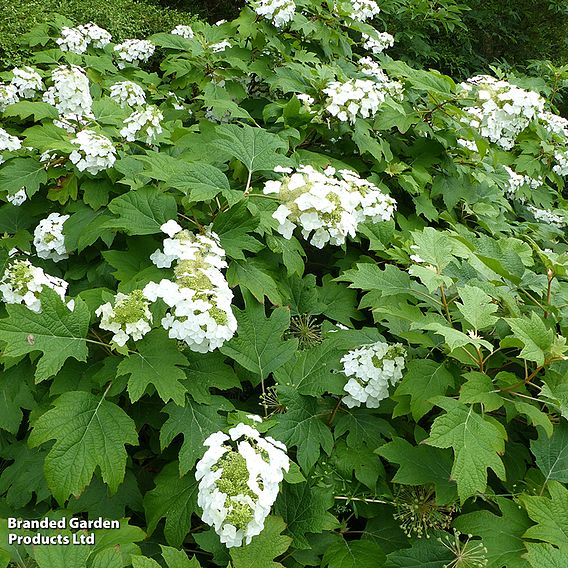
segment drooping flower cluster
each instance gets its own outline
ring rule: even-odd
[[[91,130],[83,130],[77,134],[75,138],[71,140],[72,143],[79,146],[79,150],[74,150],[69,157],[70,161],[81,171],[87,171],[93,175],[99,172],[112,167],[116,160],[116,150],[110,139]]]
[[[348,394],[343,398],[343,402],[350,408],[364,404],[369,408],[377,408],[382,400],[389,397],[388,387],[398,382],[402,377],[402,372],[405,366],[405,348],[399,343],[391,345],[380,341],[348,352],[341,360],[343,364],[343,373],[350,378],[344,388]]]
[[[75,120],[81,121],[85,117],[93,118],[92,109],[92,105],[93,101],[89,89],[89,81],[82,68],[74,65],[72,66],[61,66],[55,69],[52,74],[53,85],[44,93],[43,100],[48,103],[56,107],[64,121]]]
[[[279,222],[278,232],[289,240],[296,226],[301,227],[303,237],[316,247],[321,248],[328,243],[335,245],[343,244],[347,236],[354,237],[360,223],[367,221],[376,222],[385,221],[392,218],[396,205],[394,199],[383,193],[372,183],[359,177],[358,173],[348,170],[336,172],[335,168],[329,167],[322,173],[308,165],[298,167],[295,172],[288,168],[278,168],[274,171],[288,173],[281,181],[267,181],[263,190],[264,194],[278,194],[281,204],[272,216]]]
[[[0,84],[0,112],[2,112],[10,105],[15,103],[19,100],[17,88],[11,84]]]
[[[479,130],[481,135],[507,150],[512,148],[518,135],[534,120],[544,112],[544,100],[538,93],[525,90],[515,86],[504,80],[498,80],[490,76],[480,75],[469,79],[460,85],[466,95],[474,98],[474,104],[464,109],[469,116],[464,120],[471,126]]]
[[[61,30],[61,36],[56,41],[62,51],[69,51],[78,54],[84,53],[90,44],[97,48],[103,48],[110,43],[112,36],[108,31],[92,23],[84,24],[75,28],[65,27]]]
[[[15,151],[21,148],[21,143],[20,139],[15,136],[8,134],[4,129],[0,128],[0,152],[5,150],[10,151]],[[4,162],[3,154],[0,154],[0,164]]]
[[[127,141],[134,141],[141,134],[145,134],[145,143],[152,144],[157,136],[162,132],[161,122],[163,119],[163,113],[154,105],[148,105],[143,109],[138,111],[134,111],[130,116],[126,118],[124,122],[125,126],[120,131],[120,135],[124,137]]]
[[[184,25],[177,25],[171,32],[171,34],[178,35],[187,39],[191,39],[194,37],[194,33],[192,28],[190,27],[192,26]]]
[[[51,288],[64,300],[68,284],[65,280],[46,274],[41,268],[34,266],[27,260],[14,260],[6,269],[0,283],[0,292],[2,296],[2,301],[8,304],[24,304],[32,311],[37,313],[41,312],[41,302],[39,295],[44,286]]]
[[[260,16],[262,16],[271,21],[275,27],[279,28],[281,27],[293,19],[296,7],[294,1],[295,0],[252,0],[251,5],[252,9]]]
[[[538,189],[543,183],[542,177],[536,178],[532,178],[527,175],[523,175],[519,174],[507,166],[503,166],[509,177],[508,183],[505,190],[509,198],[517,197],[521,202],[525,202],[525,198],[523,195],[519,195],[519,191],[524,187],[531,189]]]
[[[233,47],[232,46],[231,42],[227,40],[226,40],[221,41],[221,42],[209,45],[209,47],[214,53],[218,53],[223,51],[227,48]]]
[[[48,217],[40,221],[34,231],[34,243],[38,257],[45,259],[51,259],[57,262],[69,258],[66,250],[63,231],[63,225],[70,215],[62,215],[58,213],[51,213]]]
[[[9,193],[6,197],[7,201],[13,205],[18,207],[24,203],[27,199],[27,193],[23,187],[16,192],[12,194]]]
[[[263,436],[253,427],[241,423],[229,430],[229,436],[221,432],[212,433],[203,444],[208,448],[203,457],[196,465],[196,478],[199,482],[198,505],[203,509],[202,520],[213,527],[222,542],[228,547],[236,547],[250,543],[251,539],[263,530],[265,521],[278,494],[280,483],[290,464],[284,444],[268,436]]]
[[[357,117],[367,118],[374,116],[387,98],[400,96],[402,86],[396,81],[391,81],[383,71],[382,77],[372,75],[376,80],[364,79],[350,79],[345,82],[335,81],[330,83],[323,91],[328,96],[326,110],[331,115],[337,117],[340,121],[354,123]]]
[[[184,230],[173,220],[163,225],[162,230],[171,237],[163,240],[163,251],[157,249],[150,258],[158,268],[169,268],[174,265],[175,280],[162,279],[158,284],[151,282],[144,289],[144,296],[152,302],[160,298],[166,303],[169,309],[160,323],[168,332],[170,338],[184,341],[192,351],[204,353],[220,347],[233,336],[237,328],[237,323],[231,308],[233,295],[220,269],[227,267],[224,250],[220,247],[218,236],[210,231],[205,234],[196,235]]]
[[[346,16],[358,21],[366,21],[372,19],[380,13],[380,9],[377,3],[373,0],[345,0],[336,3],[334,11],[341,16]]]
[[[95,311],[96,316],[101,317],[100,328],[111,331],[115,334],[112,339],[118,346],[124,346],[131,337],[135,341],[140,340],[143,336],[151,330],[152,315],[149,309],[149,303],[145,298],[141,290],[136,290],[129,294],[117,293],[114,302],[114,306],[109,302],[102,305]]]
[[[564,217],[549,210],[535,207],[536,206],[529,205],[527,208],[537,221],[554,226],[558,228],[566,227],[568,221]]]
[[[365,33],[361,34],[364,41],[363,47],[368,50],[372,51],[373,54],[378,54],[391,47],[394,45],[394,37],[390,34],[386,32],[377,32],[375,36],[371,36]]]
[[[112,85],[110,89],[110,97],[122,106],[140,106],[145,104],[146,100],[144,89],[137,84],[131,81],[121,81],[123,82],[118,82]]]
[[[120,60],[118,63],[119,68],[124,68],[127,63],[135,64],[148,61],[155,51],[155,45],[147,40],[128,39],[114,47],[114,50]]]
[[[13,76],[11,80],[11,84],[16,90],[17,96],[24,99],[31,98],[39,91],[43,91],[44,87],[41,77],[38,72],[31,67],[25,66],[22,68],[14,68],[12,71]]]

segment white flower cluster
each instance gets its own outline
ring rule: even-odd
[[[488,75],[481,75],[469,79],[460,85],[467,96],[475,98],[475,104],[466,108],[466,113],[470,116],[464,120],[471,126],[479,130],[481,135],[507,150],[512,148],[519,133],[523,131],[531,122],[539,117],[544,111],[544,100],[538,93],[525,90],[515,86],[504,80],[498,80]]]
[[[192,26],[184,25],[177,25],[171,32],[171,34],[178,35],[182,37],[187,39],[191,39],[194,37],[194,33],[191,27]]]
[[[296,7],[294,0],[252,0],[251,5],[252,9],[260,16],[262,16],[272,21],[273,25],[278,28],[281,27],[293,19]]]
[[[17,207],[21,206],[27,199],[27,194],[25,188],[21,188],[15,193],[6,195],[6,198],[8,202]]]
[[[348,121],[353,124],[357,117],[367,118],[375,115],[386,98],[400,96],[401,92],[401,84],[391,80],[382,72],[383,79],[374,75],[375,80],[365,79],[350,79],[345,82],[333,81],[323,91],[328,97],[326,111],[343,122]]]
[[[147,40],[128,39],[114,47],[114,50],[121,61],[117,62],[120,69],[125,67],[127,62],[128,63],[136,64],[138,62],[146,62],[153,54],[155,50],[155,45]]]
[[[541,123],[550,133],[555,134],[559,136],[563,139],[568,139],[568,120],[565,118],[556,114],[547,111],[539,114],[539,119]]]
[[[116,150],[110,139],[91,130],[82,130],[70,141],[74,144],[79,146],[79,150],[74,150],[69,156],[70,161],[81,171],[87,171],[93,175],[99,172],[112,167],[116,160]]]
[[[280,484],[290,464],[286,447],[283,443],[268,436],[264,437],[253,427],[241,423],[229,430],[229,435],[219,432],[212,434],[203,443],[208,449],[196,467],[196,478],[199,482],[198,505],[203,509],[202,520],[213,527],[220,539],[228,548],[241,546],[244,542],[248,545],[252,538],[262,532],[265,520],[278,494]]]
[[[567,225],[566,219],[562,216],[555,213],[549,210],[538,208],[529,204],[528,209],[537,221],[547,224],[552,225],[558,228],[561,228]]]
[[[52,75],[53,85],[44,93],[43,98],[44,101],[56,107],[64,121],[75,120],[80,120],[85,117],[93,118],[92,105],[93,101],[89,89],[89,81],[82,68],[77,66],[61,66],[53,71]]]
[[[0,152],[5,150],[10,151],[15,151],[21,148],[21,143],[20,139],[15,136],[11,135],[7,132],[4,129],[0,128]],[[3,154],[0,154],[0,164],[4,162]]]
[[[163,240],[163,251],[158,249],[149,257],[158,268],[169,268],[174,264],[175,282],[164,278],[158,284],[151,282],[144,289],[144,296],[152,302],[160,298],[166,303],[169,309],[161,323],[168,332],[170,338],[184,341],[192,351],[204,353],[220,347],[233,336],[237,328],[237,323],[231,308],[233,295],[220,269],[226,267],[225,252],[220,246],[218,236],[212,232],[201,235],[196,235],[182,229],[173,219],[160,227],[170,237]]]
[[[0,112],[2,112],[10,105],[15,103],[19,100],[17,88],[11,84],[0,84]]]
[[[226,48],[230,48],[232,46],[231,42],[227,40],[226,40],[221,41],[221,42],[209,45],[209,48],[215,53],[221,52],[225,50]]]
[[[37,91],[42,91],[44,87],[41,77],[38,72],[31,67],[25,66],[22,68],[14,68],[12,71],[13,77],[10,84],[16,89],[17,96],[24,99],[31,98],[35,95]]]
[[[45,259],[51,259],[55,262],[68,258],[64,240],[63,227],[64,222],[69,218],[69,215],[61,215],[58,213],[52,213],[46,218],[40,221],[34,231],[34,243],[38,257]]]
[[[527,175],[523,175],[519,174],[507,166],[503,166],[509,177],[508,183],[505,189],[509,198],[516,197],[523,203],[525,200],[524,196],[519,196],[518,193],[521,188],[526,187],[530,189],[537,189],[543,184],[543,180],[541,177],[537,178],[532,178]]]
[[[373,54],[378,54],[391,47],[394,45],[394,37],[390,34],[386,32],[377,32],[376,36],[371,36],[365,33],[362,34],[362,37],[365,41],[363,45],[365,49],[372,51]]]
[[[308,165],[298,167],[295,172],[288,168],[276,168],[275,171],[289,174],[279,181],[266,181],[263,191],[266,194],[277,194],[282,203],[272,216],[279,222],[278,232],[289,240],[296,226],[300,226],[306,240],[314,230],[309,242],[319,249],[328,243],[335,245],[342,245],[348,235],[354,237],[360,223],[370,221],[374,223],[391,219],[396,206],[395,200],[382,192],[372,183],[359,177],[358,173],[348,170],[336,171],[334,167],[329,167],[322,173]]]
[[[102,305],[96,309],[95,314],[101,318],[100,328],[114,333],[112,341],[120,346],[124,346],[131,337],[135,341],[140,340],[147,333],[151,330],[152,315],[149,309],[149,303],[145,298],[141,290],[136,290],[129,294],[117,293],[114,302],[114,306],[109,302]]]
[[[92,23],[89,23],[84,25],[80,25],[76,28],[64,27],[61,32],[61,36],[56,41],[62,51],[69,51],[78,54],[84,53],[91,44],[96,48],[103,48],[110,43],[112,36],[108,31]]]
[[[161,121],[163,120],[163,113],[154,105],[147,105],[144,109],[135,111],[128,117],[124,121],[125,126],[120,131],[120,135],[130,141],[134,141],[138,137],[139,133],[145,133],[145,143],[152,144],[156,138],[162,131]]]
[[[144,105],[146,101],[144,89],[137,84],[131,81],[125,81],[121,82],[118,82],[112,85],[110,89],[110,97],[122,106],[139,106]]]
[[[554,154],[554,158],[557,163],[552,167],[553,171],[559,175],[564,176],[568,175],[568,148],[566,149],[559,149],[555,150]]]
[[[389,397],[388,387],[398,382],[402,377],[402,372],[405,366],[405,348],[399,343],[391,345],[380,341],[373,344],[367,345],[349,352],[340,360],[343,365],[343,372],[347,377],[351,377],[343,389],[349,394],[344,396],[343,402],[350,408],[364,404],[369,408],[377,408],[382,400]]]
[[[24,304],[32,311],[37,313],[41,312],[41,302],[39,295],[44,286],[51,288],[64,300],[68,284],[65,280],[46,274],[41,268],[33,266],[28,260],[15,260],[6,269],[0,283],[0,291],[3,301],[8,304]]]
[[[377,3],[373,0],[348,0],[335,5],[335,12],[341,16],[345,15],[357,21],[366,21],[372,19],[380,13],[380,9]]]

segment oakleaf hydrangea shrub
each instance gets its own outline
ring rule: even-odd
[[[88,22],[43,25],[22,38],[36,54],[28,66],[0,73],[0,364],[0,510],[4,518],[118,519],[121,528],[96,530],[96,544],[77,548],[54,544],[35,546],[33,530],[13,529],[21,543],[0,542],[0,564],[116,566],[194,565],[227,567],[302,566],[522,566],[567,565],[566,489],[568,273],[567,213],[568,127],[537,82],[495,71],[458,83],[434,70],[418,70],[390,56],[403,30],[386,28],[383,16],[399,9],[399,3],[364,1],[313,2],[252,1],[234,22],[181,24],[149,37],[114,40],[107,31]]]

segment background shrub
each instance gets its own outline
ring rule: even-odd
[[[134,0],[114,0],[110,2],[94,2],[90,0],[27,0],[23,2],[16,0],[7,0],[3,6],[3,13],[0,19],[0,67],[10,68],[30,59],[30,51],[20,43],[19,38],[37,24],[53,19],[54,14],[61,14],[76,23],[85,23],[90,21],[108,30],[117,42],[127,38],[141,38],[160,31],[172,29],[175,25],[188,23],[194,19],[189,12],[184,12],[149,1],[141,2]]]

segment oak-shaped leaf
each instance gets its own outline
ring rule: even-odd
[[[120,407],[101,396],[82,391],[71,391],[63,394],[55,401],[54,407],[39,417],[33,426],[29,439],[29,447],[36,447],[52,439],[56,439],[45,459],[44,471],[48,486],[59,503],[63,503],[71,494],[78,496],[89,483],[97,467],[99,468],[103,479],[114,493],[124,478],[127,455],[124,445],[138,445],[138,437],[134,422]]]

